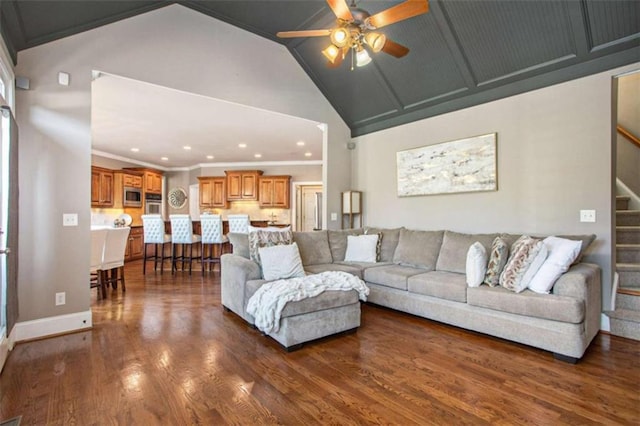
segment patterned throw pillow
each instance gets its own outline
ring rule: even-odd
[[[383,237],[383,233],[381,232],[377,232],[378,238],[376,248],[376,262],[380,262],[381,260],[382,244]],[[371,235],[375,234],[369,229],[365,229],[365,235]]]
[[[258,248],[267,247],[278,245],[287,245],[292,243],[293,237],[291,230],[287,229],[283,231],[279,230],[266,230],[261,229],[257,230],[253,230],[249,232],[249,243],[250,259],[261,265]]]
[[[500,285],[512,291],[518,293],[527,288],[529,282],[533,277],[544,261],[547,254],[547,250],[542,240],[533,238],[526,236],[522,236],[513,246],[509,258],[500,276]]]
[[[508,259],[509,255],[508,244],[502,237],[496,237],[493,241],[487,269],[484,280],[484,283],[492,287],[498,286],[500,275]]]

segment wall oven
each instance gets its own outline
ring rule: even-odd
[[[123,205],[126,207],[142,207],[142,192],[140,188],[128,187],[123,187]]]
[[[149,193],[145,193],[145,214],[162,214],[162,195],[160,194]]]

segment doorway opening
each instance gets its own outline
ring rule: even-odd
[[[294,231],[302,232],[326,229],[323,220],[323,187],[321,182],[307,182],[305,183],[294,183],[295,192],[295,199],[293,217],[295,218],[294,225]]]

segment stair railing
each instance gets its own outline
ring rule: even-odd
[[[617,125],[617,132],[624,136],[627,140],[631,142],[635,145],[640,148],[640,139],[628,130],[622,126],[621,125]]]

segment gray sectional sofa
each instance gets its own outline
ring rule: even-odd
[[[599,330],[601,311],[601,271],[597,265],[578,262],[595,236],[564,236],[568,238],[583,240],[581,253],[577,262],[557,280],[550,294],[540,294],[527,290],[518,294],[501,287],[469,287],[466,282],[466,257],[469,246],[478,240],[490,252],[492,242],[497,235],[513,242],[520,236],[501,234],[465,234],[449,231],[429,231],[367,228],[350,230],[293,233],[293,240],[297,243],[305,271],[309,273],[338,270],[349,272],[362,278],[370,289],[368,302],[467,329],[551,351],[558,358],[572,363],[580,359]],[[253,325],[253,318],[245,311],[248,300],[262,283],[260,266],[248,258],[248,240],[246,235],[230,235],[234,253],[222,255],[222,304]],[[344,261],[348,235],[358,235],[364,233],[376,233],[382,235],[379,263],[356,263]],[[313,303],[331,305],[334,294]],[[353,299],[348,303],[358,303],[357,297],[349,293],[340,297]]]

